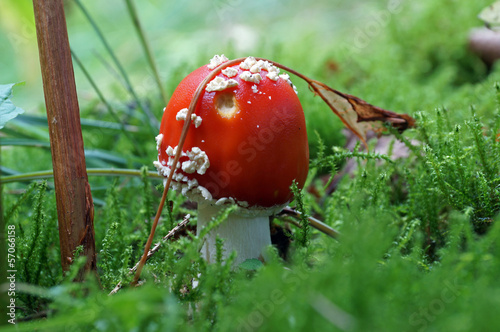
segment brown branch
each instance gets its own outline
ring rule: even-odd
[[[190,216],[189,214],[184,217],[183,221],[182,221],[165,235],[160,242],[156,243],[154,247],[150,250],[148,252],[146,256],[146,261],[150,259],[155,253],[159,251],[162,243],[165,242],[174,236],[178,232],[184,228],[190,221]],[[121,280],[109,294],[110,295],[115,294],[123,286]],[[129,270],[129,274],[135,273],[139,267],[141,261],[139,261]]]
[[[81,129],[77,96],[63,4],[63,0],[33,0],[34,12],[44,92],[51,146],[57,209],[58,213],[61,262],[63,271],[68,271],[73,258],[73,253],[78,245],[83,245],[84,249],[83,253],[88,258],[84,267],[76,279],[82,280],[85,271],[96,271],[95,240],[93,222],[93,202],[86,172],[83,141]]]

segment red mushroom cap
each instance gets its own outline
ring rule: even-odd
[[[192,199],[200,201],[200,196],[219,205],[230,201],[244,207],[268,208],[288,203],[293,196],[289,187],[295,179],[301,189],[304,184],[308,171],[309,155],[304,113],[293,86],[286,74],[278,76],[279,70],[268,62],[258,61],[250,57],[243,62],[224,69],[208,84],[191,118],[192,123],[183,146],[183,153],[174,177],[173,187]],[[190,102],[198,85],[219,63],[228,59],[215,56],[213,60],[219,60],[214,64],[202,66],[183,79],[174,92],[164,112],[159,135],[157,139],[159,154],[156,165],[160,173],[167,177],[173,158],[173,149],[177,146]]]

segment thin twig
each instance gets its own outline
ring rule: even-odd
[[[313,217],[308,216],[307,218],[311,226],[323,233],[335,239],[338,239],[341,235],[342,234],[319,220]],[[302,215],[299,211],[295,210],[290,207],[286,207],[282,210],[282,212],[280,213],[294,216],[299,217]],[[298,223],[294,223],[297,227],[301,227],[302,226]]]
[[[154,247],[149,251],[147,256],[147,260],[149,260],[151,256],[159,250],[162,243],[168,240],[172,237],[179,231],[185,227],[189,222],[191,217],[190,214],[187,214],[182,221],[164,236],[160,242],[156,243]],[[133,273],[137,270],[139,263],[137,263],[131,270]]]
[[[190,221],[190,216],[189,214],[184,217],[184,219],[165,235],[160,242],[156,243],[154,247],[149,251],[146,257],[146,261],[150,259],[156,252],[158,252],[162,244],[174,236],[178,232],[184,228]],[[113,295],[123,286],[121,280],[109,294],[109,295]],[[138,268],[140,264],[140,260],[129,270],[129,274],[134,273]]]

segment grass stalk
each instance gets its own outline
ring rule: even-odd
[[[46,170],[44,171],[40,171],[28,173],[19,174],[8,176],[0,177],[0,183],[3,184],[18,182],[22,182],[36,180],[46,179],[54,177],[54,174],[52,170]],[[137,177],[141,177],[141,170],[129,169],[100,168],[91,168],[87,170],[87,174],[91,176],[122,176]],[[158,175],[156,172],[148,171],[148,178],[163,179],[163,177]]]
[[[162,99],[165,106],[166,106],[168,102],[168,98],[162,86],[155,60],[152,54],[150,46],[143,30],[135,7],[132,0],[125,0],[127,7],[140,41],[148,62],[150,66]]]
[[[109,103],[106,99],[101,91],[83,64],[79,59],[75,53],[71,50],[72,56],[76,63],[82,71],[84,75],[87,79],[97,94],[102,103],[105,105],[107,110],[119,125],[120,125],[121,131],[127,138],[131,143],[134,150],[137,155],[144,157],[144,152],[139,148],[139,144],[134,138],[127,130],[125,124],[121,120]]]
[[[159,121],[144,103],[140,100],[132,86],[129,78],[126,72],[109,44],[101,31],[90,14],[83,5],[80,0],[74,0],[77,5],[80,9],[89,22],[103,44],[123,78],[124,79],[125,87],[132,97],[136,103],[140,110],[142,110],[149,119],[148,123],[152,129],[157,130],[159,129]]]

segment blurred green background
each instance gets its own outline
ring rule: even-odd
[[[166,81],[182,64],[185,73],[208,61],[207,56],[214,54],[268,56],[279,50],[288,53],[296,49],[295,60],[308,52],[313,53],[312,60],[335,49],[334,40],[364,20],[363,13],[370,12],[378,5],[372,2],[309,1],[244,1],[240,0],[216,1],[171,1],[147,0],[137,2],[136,7],[144,29],[152,47],[162,79]],[[31,1],[3,0],[0,15],[0,24],[2,31],[0,42],[3,46],[0,55],[3,82],[26,82],[26,87],[16,92],[16,100],[20,100],[28,111],[42,104],[42,92],[32,5]],[[154,84],[150,79],[149,69],[135,32],[123,1],[91,1],[82,2],[95,20],[128,72],[141,95],[147,95],[154,91]],[[104,63],[109,60],[103,46],[82,13],[72,1],[66,1],[67,24],[72,49],[91,70],[101,85],[118,90],[116,79]],[[94,97],[88,84],[76,68],[76,75],[80,97],[83,102]],[[309,63],[303,63],[301,70],[307,71]]]
[[[166,95],[170,95],[180,80],[191,71],[207,62],[215,54],[225,54],[230,58],[252,55],[268,58],[291,67],[314,79],[321,80],[335,89],[358,96],[375,105],[398,112],[412,114],[437,107],[465,108],[478,103],[478,96],[494,92],[485,85],[476,87],[485,91],[470,93],[472,85],[487,78],[485,67],[479,59],[467,50],[467,38],[472,27],[481,25],[476,14],[490,2],[484,0],[465,4],[459,1],[445,0],[438,3],[405,1],[258,1],[228,0],[200,1],[171,1],[147,0],[136,3],[136,9],[153,52]],[[0,15],[0,46],[1,83],[26,82],[24,86],[15,88],[13,102],[30,114],[44,114],[43,95],[31,1],[3,0]],[[138,96],[147,102],[155,116],[160,119],[164,107],[124,1],[105,1],[87,0],[82,2],[96,23],[124,68]],[[110,103],[117,109],[130,108],[133,101],[123,84],[123,79],[95,31],[75,2],[65,1],[70,45]],[[327,146],[345,144],[340,123],[318,98],[314,98],[304,83],[294,78],[306,115],[312,154],[316,153],[316,131],[326,140]],[[102,115],[96,93],[76,64],[75,74],[82,116],[94,118]],[[485,111],[478,106],[479,114]],[[90,148],[94,142],[87,140]],[[151,130],[151,137],[157,133]]]

